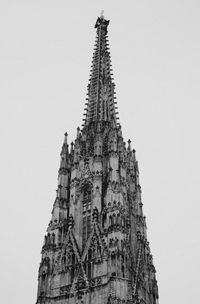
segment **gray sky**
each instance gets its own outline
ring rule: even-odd
[[[199,218],[200,146],[199,141],[200,83],[200,2],[193,0],[188,1],[180,0],[150,0],[103,1],[89,0],[79,1],[27,0],[22,1],[0,0],[0,137],[1,141],[0,174],[1,219],[0,224],[1,249],[0,254],[0,280],[1,302],[5,304],[19,303],[24,304],[36,302],[37,274],[40,261],[40,252],[56,193],[59,158],[64,132],[67,131],[71,141],[75,136],[77,126],[81,125],[95,37],[94,23],[101,10],[105,9],[105,17],[111,20],[109,28],[109,37],[120,120],[125,140],[131,139],[139,162],[144,212],[147,218],[148,236],[157,272],[160,297],[160,304],[177,303],[199,303],[200,229]]]

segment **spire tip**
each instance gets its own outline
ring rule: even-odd
[[[101,13],[100,18],[104,19],[104,10],[101,10]]]

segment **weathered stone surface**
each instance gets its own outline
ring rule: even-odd
[[[97,19],[97,41],[93,59],[91,79],[89,85],[86,119],[82,130],[77,129],[77,136],[69,151],[66,133],[61,153],[61,159],[58,180],[58,190],[52,213],[52,217],[47,230],[42,251],[42,260],[39,268],[37,304],[55,304],[94,303],[98,304],[111,303],[137,303],[156,304],[158,299],[158,291],[154,267],[146,234],[146,222],[142,212],[141,191],[139,183],[139,172],[134,149],[133,151],[129,140],[127,148],[122,136],[121,126],[117,122],[114,98],[114,85],[111,78],[111,71],[110,56],[107,39],[107,30],[108,22],[102,17]]]

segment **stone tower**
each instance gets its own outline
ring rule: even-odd
[[[88,89],[84,123],[82,129],[78,128],[76,138],[69,148],[66,132],[61,154],[61,159],[58,180],[57,195],[53,206],[52,215],[42,249],[42,260],[39,268],[37,304],[84,304],[135,303],[154,304],[158,303],[158,290],[154,267],[146,233],[146,222],[142,210],[141,191],[138,166],[135,155],[135,150],[131,148],[131,141],[129,140],[127,146],[123,139],[121,127],[117,120],[117,115],[115,97],[115,86],[113,82],[110,55],[107,34],[108,21],[102,16],[97,21],[95,26],[97,34]]]

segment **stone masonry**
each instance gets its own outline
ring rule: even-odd
[[[42,249],[42,257],[39,269],[37,304],[106,304],[113,303],[117,304],[134,303],[154,304],[158,303],[158,289],[153,262],[146,233],[146,220],[142,210],[141,189],[139,182],[139,172],[134,150],[131,146],[131,140],[126,144],[123,139],[121,126],[118,121],[113,80],[107,34],[108,21],[102,16],[97,19],[95,27],[97,31],[97,37],[94,50],[85,111],[85,117],[82,129],[78,128],[75,141],[68,145],[66,132],[61,154],[61,159],[58,180],[57,195],[53,206],[52,215]]]

